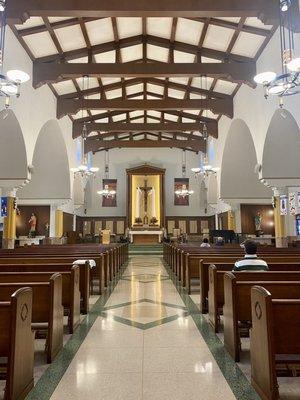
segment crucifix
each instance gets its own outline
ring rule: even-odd
[[[148,195],[149,193],[152,189],[152,187],[148,187],[147,184],[147,179],[145,179],[144,183],[144,187],[140,187],[140,188],[144,193],[144,202],[145,214],[147,214],[148,210]]]

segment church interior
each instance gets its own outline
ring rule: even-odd
[[[236,400],[300,400],[300,3],[295,0],[151,0],[0,0],[0,380],[0,400]]]

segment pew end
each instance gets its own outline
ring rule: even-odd
[[[224,276],[224,298],[225,298],[223,310],[224,319],[224,346],[231,356],[236,362],[240,362],[240,356],[238,340],[239,336],[238,328],[238,324],[236,318],[236,304],[235,299],[236,295],[236,280],[234,274],[230,272],[226,272]]]
[[[10,318],[9,333],[9,343],[5,343],[8,349],[8,355],[7,376],[4,400],[23,400],[33,387],[34,383],[33,371],[34,365],[34,333],[31,328],[32,312],[32,289],[28,287],[24,287],[13,293],[11,297],[10,312],[9,320]]]
[[[258,286],[254,286],[251,290],[252,325],[250,338],[251,358],[251,383],[263,400],[277,400],[279,396],[276,374],[275,357],[271,356],[274,354],[274,345],[272,313],[272,298],[270,293],[265,288]]]

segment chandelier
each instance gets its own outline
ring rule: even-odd
[[[88,178],[92,176],[95,178],[96,173],[99,171],[99,167],[94,167],[92,166],[91,153],[85,154],[85,142],[87,138],[88,135],[86,123],[84,121],[81,137],[81,141],[80,143],[81,147],[80,151],[81,157],[81,161],[78,167],[75,167],[70,169],[74,174],[74,178],[79,175],[80,176],[84,178]],[[87,79],[87,89],[89,81],[87,76],[83,76],[82,81],[82,89],[84,92],[85,88],[86,84],[85,84]],[[83,117],[83,104],[82,106],[82,119]],[[82,101],[83,103],[84,96],[82,96]]]
[[[255,82],[264,86],[265,90],[265,96],[266,100],[270,95],[278,95],[280,107],[283,107],[283,97],[294,95],[300,92],[300,58],[296,58],[294,52],[294,36],[292,28],[292,11],[291,7],[293,0],[279,0],[279,20],[281,56],[281,72],[278,74],[272,71],[268,71],[260,73],[253,78]]]
[[[218,167],[213,167],[209,164],[207,154],[205,157],[201,156],[200,167],[195,167],[190,169],[193,173],[194,171],[195,177],[208,178],[211,176],[218,174],[216,173],[221,169]]]
[[[10,104],[10,97],[14,96],[19,97],[20,95],[20,88],[21,84],[27,82],[30,78],[28,74],[20,70],[14,69],[8,71],[6,75],[4,74],[3,69],[4,60],[5,38],[6,25],[5,10],[6,1],[0,0],[0,22],[1,26],[0,33],[0,96],[5,97],[5,107],[8,108]]]
[[[194,191],[188,189],[186,184],[182,184],[182,186],[178,189],[174,191],[175,195],[178,197],[185,198],[194,194]],[[186,176],[186,154],[185,150],[183,150],[182,155],[182,178],[185,178]]]
[[[116,194],[116,191],[110,189],[108,184],[105,184],[103,189],[96,192],[98,194],[106,198],[114,198]],[[104,171],[105,169],[105,179],[108,180],[109,178],[109,153],[107,149],[105,152],[105,166]]]

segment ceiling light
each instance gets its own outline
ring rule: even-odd
[[[5,9],[5,1],[4,0],[0,0],[0,12],[3,12]]]
[[[90,169],[89,170],[93,173],[95,173],[99,171],[99,168],[97,167],[90,167]]]
[[[30,78],[30,77],[27,73],[20,70],[9,70],[7,73],[7,77],[11,80],[18,83],[23,83],[27,82]]]
[[[14,85],[8,83],[0,86],[0,88],[1,92],[8,96],[15,95],[19,94],[18,93],[18,87]]]
[[[291,1],[289,0],[281,0],[280,3],[280,8],[282,12],[287,12],[291,4]]]
[[[258,74],[254,77],[254,81],[258,84],[261,84],[266,85],[272,82],[276,77],[276,73],[270,71],[266,71],[268,72],[265,72]]]

